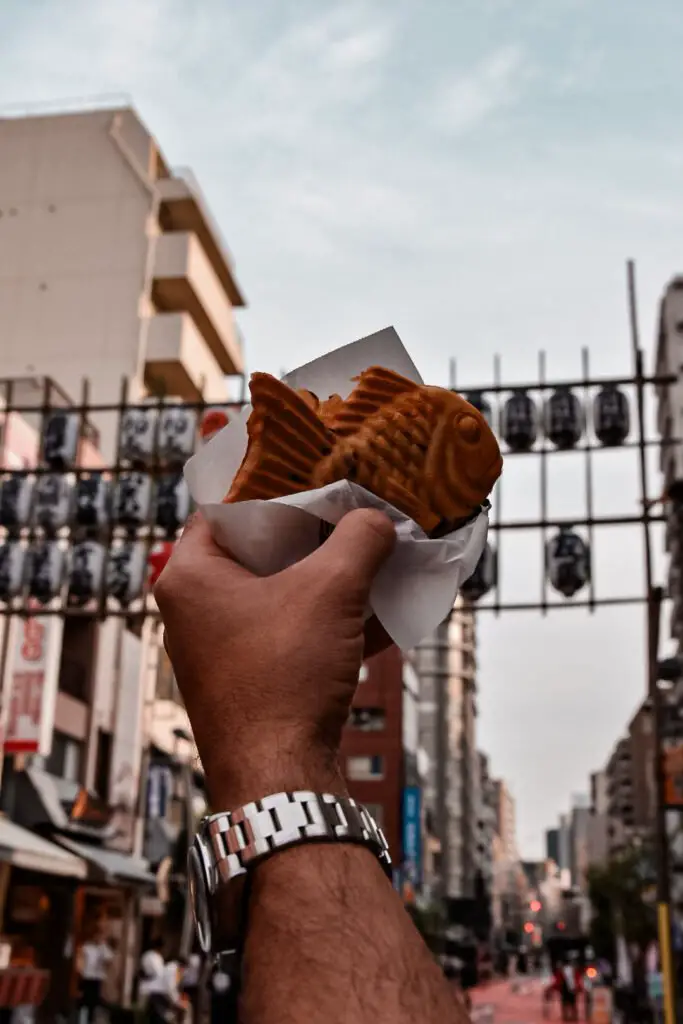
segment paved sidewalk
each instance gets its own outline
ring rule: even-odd
[[[543,985],[539,979],[517,979],[513,981],[496,981],[477,988],[471,991],[473,1024],[537,1024],[544,1020],[542,999]],[[560,1020],[558,1010],[551,1014],[550,1019]]]

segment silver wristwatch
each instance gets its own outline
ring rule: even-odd
[[[188,877],[198,943],[204,954],[235,951],[238,945],[244,881],[250,868],[279,850],[307,842],[347,842],[365,845],[376,855],[388,877],[392,877],[391,860],[387,843],[383,833],[366,809],[352,799],[306,791],[278,793],[248,804],[235,811],[214,814],[202,820],[189,852],[188,861]],[[220,932],[218,928],[215,896],[221,889]]]

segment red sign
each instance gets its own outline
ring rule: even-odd
[[[6,753],[45,753],[46,735],[51,734],[56,692],[56,665],[49,649],[55,646],[48,641],[60,639],[52,633],[59,629],[60,624],[56,617],[36,616],[14,621],[13,657],[9,667],[8,704],[7,710],[4,747]]]

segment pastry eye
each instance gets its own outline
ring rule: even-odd
[[[481,429],[479,424],[473,416],[466,414],[460,418],[458,425],[458,429],[461,436],[464,441],[470,444],[475,444],[481,439]]]

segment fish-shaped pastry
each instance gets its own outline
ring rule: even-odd
[[[347,400],[336,396],[322,402],[309,391],[296,391],[267,373],[253,373],[250,383],[252,410],[247,423],[248,443],[245,457],[224,500],[228,502],[277,497],[313,489],[344,479],[354,481],[414,519],[429,534],[442,533],[470,517],[485,501],[502,470],[502,459],[497,441],[483,415],[458,394],[442,388],[420,385],[385,368],[373,365],[362,373]]]

